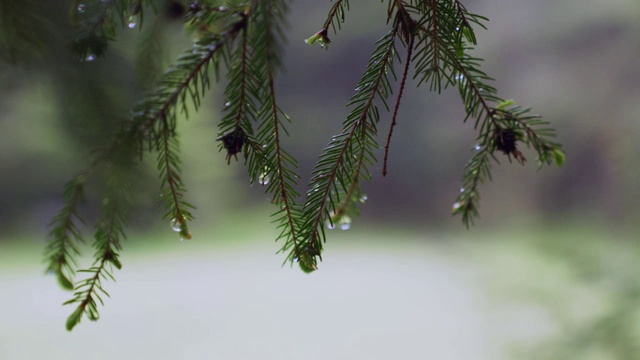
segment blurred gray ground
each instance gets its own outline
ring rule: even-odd
[[[101,311],[102,319],[95,323],[84,320],[71,334],[65,331],[63,322],[72,309],[59,305],[71,295],[62,291],[51,278],[42,276],[42,269],[29,265],[0,274],[0,359],[20,360],[43,359],[333,359],[509,359],[509,350],[519,343],[533,344],[554,332],[554,324],[540,307],[498,305],[487,295],[489,288],[482,278],[488,274],[480,263],[467,261],[447,247],[435,243],[369,247],[363,252],[364,243],[348,246],[335,244],[328,250],[320,271],[307,276],[296,269],[281,268],[276,257],[268,255],[275,249],[250,244],[233,248],[190,249],[192,243],[186,243],[169,252],[153,256],[136,255],[124,260],[125,268],[116,274],[119,283],[105,285],[112,297]]]

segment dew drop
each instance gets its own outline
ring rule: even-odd
[[[127,23],[128,28],[133,29],[137,26],[137,17],[135,16],[130,16],[128,19],[128,25]]]
[[[481,150],[481,146],[478,144],[476,144],[474,148],[476,151],[480,151]]]
[[[368,196],[366,195],[362,195],[359,200],[362,203],[366,203],[367,199],[368,201]]]
[[[456,211],[457,210],[463,205],[461,202],[455,202],[452,207],[452,211]]]
[[[77,5],[77,10],[78,12],[83,13],[85,11],[86,5],[81,3]]]
[[[338,226],[339,225],[341,230],[349,230],[351,227],[351,219],[349,216],[345,215],[343,216],[342,216],[338,222]]]
[[[94,61],[96,58],[97,57],[93,54],[89,54],[85,57],[84,61],[89,62]]]
[[[176,218],[172,218],[170,224],[171,222],[171,227],[174,232],[180,232],[181,230],[181,222]]]
[[[229,101],[225,103],[225,107],[227,107],[231,106],[231,102]]]
[[[270,177],[268,173],[266,172],[264,172],[259,175],[259,183],[264,186],[264,185],[268,185],[270,181]]]
[[[459,190],[460,193],[464,193],[465,192],[465,188],[463,187],[462,186]]]
[[[335,229],[336,225],[333,223],[329,221],[328,220],[326,225],[329,230],[331,230]]]

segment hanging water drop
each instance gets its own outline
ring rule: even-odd
[[[360,202],[364,204],[368,200],[368,196],[366,195],[362,195],[359,200]]]
[[[225,103],[225,107],[227,107],[231,106],[231,102],[229,101]]]
[[[137,26],[137,16],[133,15],[128,18],[128,22],[127,24],[128,28],[133,29]]]
[[[341,217],[338,223],[339,223],[340,229],[345,231],[350,229],[351,227],[351,219],[349,216],[345,215]]]
[[[171,222],[171,227],[174,232],[180,232],[182,229],[182,222],[177,219],[178,218],[172,218],[170,224]]]
[[[81,3],[77,5],[77,10],[79,13],[83,13],[85,11],[86,5]]]
[[[266,172],[262,172],[259,176],[259,183],[264,186],[264,185],[268,185],[270,181],[270,175],[265,171]]]
[[[329,222],[328,220],[326,225],[329,230],[331,230],[335,229],[336,225],[335,227],[335,224],[330,221]]]
[[[462,186],[459,190],[460,193],[464,193],[465,192],[465,188],[463,187]]]
[[[481,150],[481,146],[478,144],[476,144],[474,148],[476,151],[480,151]]]
[[[461,206],[462,208],[463,203],[461,202],[455,202],[452,207],[452,211],[454,212],[457,211]]]

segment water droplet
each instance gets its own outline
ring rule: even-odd
[[[460,193],[464,193],[465,192],[465,188],[463,187],[462,186],[459,190]]]
[[[135,16],[130,16],[128,19],[128,25],[127,23],[128,28],[133,29],[137,26],[137,17]]]
[[[328,221],[326,226],[327,226],[328,229],[331,230],[335,229],[336,225],[335,227],[335,224],[329,221]]]
[[[452,207],[452,211],[455,211],[459,209],[463,204],[462,202],[455,202]]]
[[[368,199],[368,196],[366,195],[362,195],[359,200],[361,203],[365,203]]]
[[[93,54],[89,54],[85,57],[84,61],[89,62],[94,61],[96,58],[97,57]]]
[[[77,10],[78,12],[83,13],[85,11],[86,5],[81,3],[77,5]]]
[[[229,101],[225,103],[225,107],[227,107],[231,106],[231,102]]]
[[[349,230],[351,227],[351,219],[349,216],[345,215],[343,216],[342,216],[338,222],[338,226],[339,225],[341,230]]]
[[[480,151],[482,147],[478,144],[476,144],[474,148],[476,151]]]
[[[270,175],[265,171],[259,175],[259,183],[264,186],[264,185],[268,185],[270,181]]]
[[[460,31],[460,27],[456,27],[455,29],[456,31]]]
[[[182,231],[181,230],[182,224],[177,218],[172,218],[170,224],[171,222],[171,227],[173,231],[178,232]]]

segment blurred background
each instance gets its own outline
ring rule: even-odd
[[[640,3],[634,0],[549,2],[476,0],[464,2],[470,11],[489,17],[488,30],[478,30],[478,56],[485,59],[484,70],[494,78],[500,95],[545,116],[557,130],[568,159],[563,167],[535,169],[535,153],[525,149],[526,166],[504,160],[493,168],[493,181],[482,186],[481,216],[469,231],[450,213],[464,166],[472,154],[475,132],[471,123],[463,124],[464,110],[455,88],[436,94],[423,87],[408,86],[392,143],[389,176],[378,174],[363,188],[369,198],[349,231],[330,230],[320,270],[308,276],[284,265],[269,217],[274,210],[260,185],[250,186],[241,162],[228,165],[215,140],[224,100],[222,86],[213,86],[201,111],[179,125],[188,200],[197,206],[191,241],[181,243],[161,216],[153,155],[140,171],[141,189],[122,258],[124,267],[106,287],[110,293],[97,324],[86,320],[70,334],[63,327],[71,308],[60,305],[72,297],[45,275],[42,256],[50,219],[61,209],[63,184],[92,159],[90,151],[104,143],[145,90],[153,65],[168,65],[191,41],[170,9],[171,2],[159,1],[157,18],[148,12],[142,25],[154,31],[122,30],[104,58],[81,62],[69,55],[69,1],[20,2],[33,17],[23,22],[1,16],[12,1],[1,0],[0,25],[30,34],[40,52],[27,45],[9,54],[7,44],[0,44],[0,253],[0,359],[210,359],[378,359],[401,358],[464,359],[640,359],[640,174],[638,170],[640,114]],[[284,72],[277,81],[282,107],[292,118],[286,146],[298,158],[304,186],[318,155],[349,112],[346,105],[377,41],[385,32],[386,6],[376,0],[353,0],[341,32],[332,34],[329,50],[307,46],[303,40],[322,28],[331,1],[292,1]],[[165,50],[155,59],[143,59],[136,49],[156,37]],[[103,185],[90,186],[86,211],[90,221]],[[386,134],[391,116],[383,114],[379,132]],[[87,245],[81,265],[89,266],[92,249]]]

